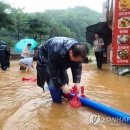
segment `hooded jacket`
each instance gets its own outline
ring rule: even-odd
[[[76,40],[71,38],[63,37],[55,37],[51,38],[44,44],[40,46],[39,46],[38,50],[38,54],[37,67],[43,68],[47,68],[45,67],[48,66],[49,70],[50,77],[52,80],[55,87],[60,87],[66,83],[64,82],[66,77],[65,74],[66,70],[70,67],[72,72],[73,82],[75,83],[79,83],[81,78],[82,64],[82,62],[75,62],[70,60],[69,57],[69,53],[68,53],[71,48],[74,44],[78,44],[80,43]]]
[[[5,42],[1,41],[0,42],[0,56],[3,60],[3,58],[5,59],[9,58],[7,57],[10,56],[10,52],[8,47],[7,46]]]

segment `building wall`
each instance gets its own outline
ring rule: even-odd
[[[106,18],[107,14],[108,4],[107,0],[103,2],[102,11],[101,21],[100,19],[101,22],[106,22],[107,20],[107,16]]]
[[[108,54],[108,63],[110,63],[110,67],[113,72],[119,74],[121,73],[119,72],[123,72],[125,70],[130,70],[130,66],[127,65],[126,67],[126,65],[122,66],[112,65],[112,56],[111,43],[109,47],[108,45],[108,49],[107,52],[108,50],[107,56]],[[113,13],[114,4],[114,0],[107,0],[109,4],[108,9],[107,7],[108,12],[107,16],[108,14],[107,19],[108,25],[111,29],[115,27],[112,27],[113,25],[112,26],[113,22],[113,15],[114,11]]]

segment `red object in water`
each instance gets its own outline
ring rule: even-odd
[[[23,77],[22,80],[23,81],[32,82],[36,82],[37,80],[37,78],[35,77],[27,78]]]
[[[22,80],[23,81],[27,80],[23,77]]]
[[[70,97],[70,93],[68,94],[64,94],[65,96],[68,100],[69,102],[71,98]]]
[[[75,108],[81,107],[82,105],[78,97],[78,92],[79,94],[77,87],[78,86],[74,86],[71,91],[74,95],[74,96],[70,102],[70,106],[74,107]]]
[[[89,98],[85,95],[84,94],[84,86],[81,86],[81,97],[85,98]]]

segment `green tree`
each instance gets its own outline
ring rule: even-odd
[[[72,33],[73,31],[76,35],[76,38],[80,40],[81,41],[85,41],[85,35],[86,27],[90,25],[94,24],[100,21],[100,13],[97,12],[90,9],[86,7],[82,7],[78,6],[78,7],[66,9],[64,10],[49,10],[44,12],[46,13],[44,13],[49,19],[53,19],[57,22],[60,23],[65,26],[69,28]]]
[[[11,13],[11,15],[14,25],[13,23],[12,30],[17,32],[17,38],[19,42],[20,39],[20,33],[24,34],[28,28],[27,24],[28,16],[27,14],[23,13],[22,9],[13,9]]]
[[[41,16],[41,13],[33,13],[35,14],[30,14],[29,17],[29,19],[27,23],[28,23],[28,28],[27,32],[30,33],[31,36],[36,40],[40,39],[38,40],[40,40],[39,42],[41,43],[41,38],[43,35],[48,35],[50,31],[50,21],[48,20],[49,19],[43,16]]]
[[[9,28],[11,24],[12,26],[13,22],[10,15],[11,9],[11,7],[7,4],[3,3],[5,2],[0,1],[0,30],[3,26],[5,28]]]
[[[26,36],[31,38],[35,38],[40,44],[43,40],[47,40],[49,37],[58,36],[73,37],[77,39],[82,42],[85,42],[85,35],[86,27],[95,23],[99,22],[100,18],[100,13],[93,11],[86,7],[79,7],[71,8],[63,10],[48,10],[44,12],[34,13],[23,13],[22,9],[18,9],[12,8],[7,4],[3,3],[5,2],[0,2],[0,34],[2,39],[2,36],[4,40],[8,39],[8,41],[12,41],[11,46],[15,43],[16,39],[19,40],[24,37]]]

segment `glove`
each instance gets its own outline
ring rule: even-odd
[[[64,85],[64,86],[60,88],[63,90],[64,94],[70,94],[71,93],[70,89],[68,85]]]
[[[78,93],[79,92],[81,91],[81,88],[80,83],[74,83],[74,86],[77,86]]]

